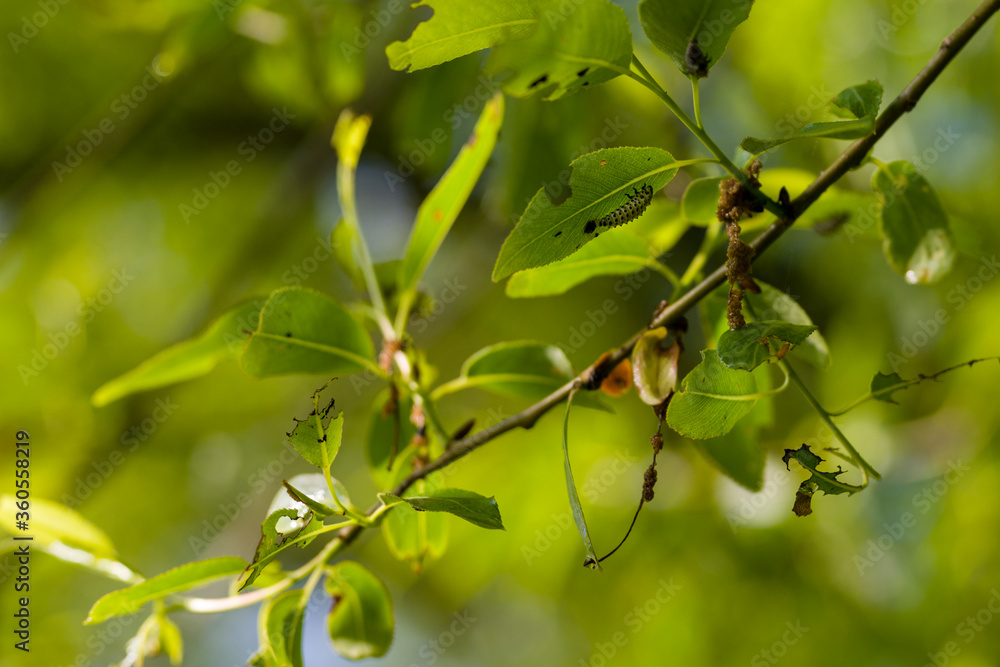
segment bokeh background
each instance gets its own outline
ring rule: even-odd
[[[205,378],[92,408],[93,389],[172,343],[191,336],[232,303],[284,285],[303,284],[349,302],[358,296],[324,249],[338,215],[329,134],[346,105],[375,118],[359,172],[360,215],[376,260],[400,256],[417,206],[467,137],[479,108],[453,125],[454,108],[481,86],[479,55],[409,75],[389,70],[383,50],[431,12],[387,2],[214,0],[76,0],[46,3],[16,1],[0,5],[0,333],[1,403],[0,492],[10,490],[15,431],[32,433],[34,493],[71,504],[111,536],[123,561],[148,575],[199,557],[252,554],[266,510],[282,479],[308,470],[303,461],[269,472],[293,417],[306,414],[321,376],[251,381],[230,361]],[[377,530],[349,550],[385,578],[394,596],[398,631],[385,665],[833,665],[995,665],[1000,653],[1000,479],[996,364],[991,362],[903,392],[898,405],[868,404],[839,420],[842,427],[885,478],[860,495],[816,498],[814,516],[798,519],[789,511],[801,471],[785,472],[780,451],[823,436],[818,421],[794,389],[780,396],[759,444],[769,452],[763,492],[752,495],[717,472],[690,441],[668,436],[656,498],[644,511],[630,540],[599,575],[582,567],[583,547],[568,519],[559,442],[562,415],[549,414],[531,430],[509,433],[460,463],[447,483],[496,496],[508,530],[489,533],[453,519],[448,552],[417,575],[389,555]],[[925,172],[951,215],[961,250],[953,272],[935,286],[909,286],[887,266],[873,227],[854,239],[794,230],[755,265],[755,275],[793,294],[820,325],[834,356],[829,371],[801,370],[830,408],[863,394],[876,370],[910,377],[996,352],[1000,281],[992,282],[1000,240],[997,154],[1000,44],[995,19],[874,151],[882,161],[932,155]],[[592,281],[561,297],[512,301],[489,278],[489,267],[526,200],[608,127],[617,127],[609,145],[659,145],[684,158],[704,155],[647,90],[621,79],[554,103],[510,100],[498,151],[424,282],[437,307],[412,331],[443,379],[453,378],[466,356],[492,342],[528,338],[564,345],[578,369],[637,330],[670,287],[655,275],[625,297],[617,278]],[[705,124],[722,147],[823,119],[823,103],[840,89],[875,77],[894,96],[977,3],[770,0],[758,3],[701,92]],[[105,665],[120,659],[132,626],[82,626],[91,603],[118,584],[42,554],[33,559],[33,651],[26,657],[11,648],[12,581],[0,583],[0,661],[5,665]],[[575,410],[571,427],[574,464],[599,552],[616,543],[635,509],[655,421],[649,410],[630,393],[612,402],[618,414]],[[256,647],[256,608],[215,616],[179,615],[189,665],[239,666]],[[345,443],[334,471],[364,507],[375,497],[360,448],[378,386],[342,378],[334,393],[346,416]],[[443,419],[456,427],[472,415],[483,424],[512,414],[524,404],[467,391],[441,405]],[[812,140],[774,151],[765,167],[788,166],[819,172],[845,144]],[[634,3],[624,2],[642,59],[677,98],[689,104],[687,84],[641,35]],[[323,632],[324,601],[318,599],[305,635],[307,665],[340,664]],[[579,346],[572,335],[608,297],[621,309]],[[692,228],[673,250],[668,263],[683,270],[702,234]],[[240,492],[254,501],[207,533]],[[390,178],[416,149],[422,161],[402,182]],[[232,159],[242,168],[223,188],[208,187]],[[846,186],[868,188],[871,167],[849,174]],[[268,125],[282,127],[257,148],[245,143]],[[892,526],[908,511],[916,521],[901,532]],[[933,148],[941,132],[956,137],[944,150]],[[418,151],[439,128],[447,140]],[[930,331],[940,309],[948,322]],[[685,176],[667,193],[680,196]]]

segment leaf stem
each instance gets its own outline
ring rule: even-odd
[[[792,381],[799,389],[808,402],[849,453],[852,461],[860,470],[862,474],[861,488],[867,487],[869,474],[876,479],[881,479],[880,473],[867,462],[844,434],[840,430],[832,419],[830,414],[818,401],[791,366],[786,360],[780,360],[779,364],[788,374]]]

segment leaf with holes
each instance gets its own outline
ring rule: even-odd
[[[595,224],[613,212],[624,209],[643,187],[657,192],[673,178],[677,171],[674,158],[667,152],[657,148],[643,148],[625,147],[599,150],[582,156],[570,164],[572,171],[569,179],[570,197],[560,204],[553,203],[543,187],[538,190],[514,229],[503,245],[493,272],[493,281],[499,281],[518,271],[543,266],[567,257],[610,227],[601,227]]]
[[[747,297],[754,306],[754,314],[764,320],[779,319],[793,324],[813,326],[812,320],[802,307],[788,294],[762,281],[754,280],[761,290],[761,294],[748,294]],[[794,355],[820,368],[827,368],[830,363],[830,355],[828,345],[820,332],[816,330],[791,351]]]
[[[504,92],[515,97],[529,97],[536,94],[547,100],[557,99],[569,93],[610,80],[628,71],[632,56],[632,39],[626,12],[607,0],[543,0],[538,7],[539,21],[529,37],[504,44],[492,50],[485,69],[488,75],[501,80]]]
[[[768,320],[748,323],[744,328],[737,330],[729,330],[723,333],[718,342],[718,355],[723,364],[733,369],[751,370],[768,361],[772,355],[772,339],[794,345],[800,344],[818,328],[814,325],[800,325],[778,320]]]

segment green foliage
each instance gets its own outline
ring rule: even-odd
[[[365,566],[353,561],[344,561],[328,569],[326,583],[327,592],[334,597],[334,605],[328,617],[327,628],[335,650],[344,657],[354,660],[385,655],[392,641],[394,629],[393,609],[389,591],[383,582]]]
[[[625,227],[611,230],[601,235],[570,256],[547,265],[518,272],[512,275],[506,286],[506,295],[514,298],[558,295],[594,277],[605,275],[628,275],[644,268],[658,268],[658,263],[651,253],[648,243]]]
[[[376,369],[372,343],[367,333],[348,311],[332,299],[316,292],[297,288],[288,288],[273,292],[262,310],[259,325],[247,345],[241,360],[241,366],[249,376],[258,377],[295,373],[348,373],[366,369]]]
[[[435,398],[462,388],[477,387],[500,395],[539,400],[572,379],[575,375],[571,364],[560,347],[532,341],[511,341],[489,346],[476,352],[464,362],[459,379],[440,387],[434,392]]]
[[[342,412],[334,418],[329,417],[334,405],[332,401],[324,408],[319,408],[318,399],[320,391],[318,389],[313,398],[314,408],[306,420],[297,421],[291,432],[287,436],[290,444],[305,460],[324,471],[328,470],[340,449],[342,439],[344,418]]]
[[[114,591],[100,598],[92,607],[85,623],[90,624],[99,623],[113,617],[132,613],[138,610],[148,602],[162,599],[172,594],[192,589],[214,580],[238,574],[247,566],[243,559],[232,557],[223,557],[189,563],[172,569],[130,587]]]
[[[683,436],[694,439],[706,439],[721,436],[729,432],[738,420],[750,412],[757,400],[757,386],[753,375],[747,371],[731,369],[722,363],[716,351],[709,349],[701,352],[702,360],[681,382],[680,389],[671,400],[667,413],[667,424]]]
[[[472,6],[461,0],[426,0],[413,6],[433,6],[434,14],[430,20],[420,23],[406,42],[393,42],[386,50],[390,66],[398,70],[419,70],[438,65],[471,53],[496,46],[511,38],[521,37],[529,33],[538,24],[538,12],[534,2],[523,0],[484,0]]]
[[[450,489],[435,489],[427,496],[408,496],[401,498],[387,493],[379,494],[380,499],[389,507],[404,503],[421,512],[448,512],[480,527],[488,529],[504,529],[497,504],[493,497],[488,498],[477,493],[465,490]]]
[[[625,204],[634,189],[650,186],[656,192],[669,182],[677,172],[674,158],[664,150],[656,148],[611,148],[588,153],[572,162],[569,183],[571,194],[567,200],[557,205],[549,197],[544,188],[539,189],[501,249],[493,274],[494,281],[499,281],[517,271],[545,265],[568,256],[600,234],[600,230],[589,233],[585,231],[588,222],[598,220]]]
[[[847,120],[811,123],[793,134],[779,139],[765,140],[748,137],[741,142],[740,147],[752,155],[758,155],[792,140],[810,138],[823,138],[847,140],[857,139],[873,132],[882,96],[882,87],[877,81],[872,80],[865,83],[842,90],[830,103],[831,109],[835,114],[854,118]]]
[[[496,94],[485,106],[482,114],[469,139],[445,174],[420,206],[405,256],[399,268],[398,289],[404,293],[413,290],[454,223],[492,154],[503,119],[504,104],[502,95]]]
[[[115,558],[116,551],[110,538],[99,528],[75,511],[59,503],[40,498],[32,498],[30,502],[30,523],[32,539],[36,546],[45,547],[58,543],[82,550],[101,558]],[[16,535],[22,532],[17,527],[15,520],[19,511],[17,498],[12,495],[0,494],[0,528],[12,535]]]
[[[95,406],[101,407],[130,394],[155,388],[199,377],[211,371],[220,361],[240,354],[250,333],[257,328],[258,318],[263,302],[259,299],[243,303],[216,319],[204,333],[197,338],[177,344],[162,351],[128,372],[104,384],[93,393],[92,401]]]
[[[757,443],[757,433],[743,427],[742,423],[724,436],[694,441],[695,445],[720,471],[745,488],[753,492],[761,491],[763,484],[763,476],[766,460],[766,453]]]
[[[721,362],[731,368],[749,371],[770,360],[774,353],[772,339],[795,345],[800,344],[818,328],[813,325],[800,325],[778,320],[768,320],[749,323],[742,329],[725,331],[720,338],[718,344],[718,356]]]
[[[261,526],[261,537],[251,562],[246,566],[240,589],[248,587],[261,575],[265,567],[275,559],[281,551],[291,544],[296,544],[301,548],[306,546],[316,536],[310,535],[320,527],[320,523],[310,511],[302,517],[296,508],[283,508],[269,513]],[[288,534],[279,530],[278,524],[281,519],[296,521]]]
[[[595,552],[572,470],[568,449],[569,435],[569,420],[573,398],[572,392],[567,402],[563,425],[562,442],[565,481],[571,510],[574,522],[583,541],[587,554],[584,564],[593,569],[602,570],[599,560]]]
[[[802,307],[789,295],[762,281],[756,281],[761,291],[761,294],[748,294],[746,298],[754,305],[754,316],[764,319],[778,319],[796,325],[813,326],[812,320]],[[813,333],[795,345],[791,352],[794,357],[800,358],[820,368],[827,368],[830,363],[829,349],[826,341],[818,330],[814,329]]]
[[[717,222],[716,214],[720,192],[719,185],[725,179],[721,177],[695,179],[689,183],[682,200],[682,213],[685,219],[696,225],[707,225]]]
[[[694,78],[700,76],[689,66],[688,55],[689,46],[694,40],[707,61],[705,67],[708,71],[717,64],[724,52],[731,36],[737,27],[748,18],[754,0],[642,0],[638,5],[640,18],[644,32],[658,49],[669,56],[681,73]],[[707,76],[707,72],[699,75]]]
[[[486,66],[487,73],[503,81],[504,92],[515,97],[528,97],[538,93],[543,99],[553,100],[586,87],[605,82],[628,70],[632,54],[632,39],[625,11],[607,0],[540,0],[537,4],[538,24],[529,36],[494,47]]]
[[[303,667],[301,646],[302,626],[305,607],[302,590],[287,590],[269,599],[262,605],[259,613],[258,628],[260,647],[257,653],[251,657],[249,664],[253,667]]]
[[[681,348],[676,342],[664,350],[662,345],[667,335],[666,328],[660,327],[643,333],[633,349],[631,360],[634,383],[639,397],[645,404],[656,406],[663,402],[674,390],[677,384],[678,372],[677,367]]]
[[[883,248],[891,266],[911,284],[926,284],[936,282],[949,272],[955,259],[954,241],[947,217],[935,193],[923,175],[908,161],[896,161],[879,168],[873,177],[872,186],[883,205],[878,227],[884,239]]]

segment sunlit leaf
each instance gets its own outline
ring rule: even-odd
[[[310,511],[303,518],[296,507],[277,510],[269,513],[261,526],[261,538],[255,551],[253,559],[250,564],[246,566],[240,589],[245,588],[253,583],[263,570],[281,551],[299,537],[307,538],[294,542],[299,548],[304,547],[313,539],[305,537],[323,525]],[[294,521],[301,520],[301,527],[296,525],[287,533],[278,530],[278,523],[283,519]]]
[[[286,434],[291,445],[305,460],[323,470],[328,470],[331,464],[338,454],[342,438],[344,418],[342,412],[334,418],[329,417],[334,405],[332,401],[325,408],[320,408],[318,403],[320,390],[313,395],[313,410],[307,418],[300,421],[296,419],[296,423],[291,432]]]
[[[285,591],[266,600],[260,610],[258,620],[259,650],[252,660],[256,660],[269,667],[302,667],[302,627],[304,610],[301,606],[303,591],[299,589]]]
[[[85,622],[89,624],[99,623],[112,617],[131,613],[139,609],[148,602],[197,587],[217,579],[238,574],[246,567],[246,562],[237,557],[223,557],[189,563],[167,571],[130,587],[114,591],[102,597],[93,605]]]
[[[642,187],[651,187],[655,194],[677,173],[673,157],[659,148],[625,148],[600,149],[582,156],[571,163],[572,172],[569,179],[571,197],[558,205],[554,204],[543,188],[539,189],[502,248],[493,273],[493,281],[499,281],[517,271],[546,265],[568,256],[611,227],[597,227],[595,222],[627,203]]]
[[[241,304],[220,317],[202,334],[196,338],[182,342],[163,350],[130,371],[104,384],[94,392],[91,400],[95,406],[100,407],[130,394],[195,378],[207,374],[222,360],[239,355],[251,333],[258,326],[258,315],[264,303],[262,298]]]
[[[327,573],[326,590],[334,599],[333,607],[327,619],[328,632],[335,650],[341,655],[352,660],[383,656],[388,650],[393,638],[394,624],[392,601],[387,587],[375,574],[359,563],[352,561],[343,561],[330,568]]]
[[[694,179],[686,188],[682,201],[682,214],[686,220],[699,225],[707,225],[717,220],[716,212],[720,195],[719,185],[724,179],[720,177]]]
[[[675,342],[664,350],[662,343],[667,337],[667,328],[661,327],[643,333],[633,349],[632,358],[633,379],[641,400],[649,405],[660,405],[676,387],[678,375],[677,366],[681,347]]]
[[[458,216],[491,155],[503,120],[503,95],[495,94],[487,103],[470,137],[444,175],[418,209],[416,220],[405,256],[399,270],[399,289],[404,292],[414,288]]]
[[[419,512],[405,503],[393,508],[382,522],[382,532],[391,553],[398,559],[409,563],[418,573],[426,562],[440,557],[446,549],[449,531],[447,519],[443,514],[431,512]],[[405,495],[425,496],[436,488],[435,483],[420,479]]]
[[[667,413],[667,424],[683,436],[695,439],[706,439],[722,436],[729,432],[737,422],[752,410],[757,398],[747,398],[757,393],[757,385],[752,373],[727,367],[720,361],[716,350],[702,350],[702,361],[682,380],[680,389],[671,400]]]
[[[390,43],[386,51],[392,69],[414,71],[434,66],[488,48],[496,46],[511,38],[523,36],[538,24],[536,2],[528,0],[481,0],[473,4],[460,0],[426,0],[414,3],[413,7],[427,6],[433,8],[433,16],[418,25],[407,41]]]
[[[248,343],[241,359],[241,364],[245,372],[255,378],[294,373],[324,374],[347,373],[365,369],[375,369],[373,345],[367,333],[348,311],[328,297],[314,291],[298,288],[284,288],[272,293],[261,312],[259,325]]]
[[[573,475],[568,449],[569,431],[569,420],[573,398],[572,393],[567,403],[564,419],[562,439],[562,446],[564,461],[564,474],[571,511],[576,525],[587,552],[587,557],[584,564],[593,569],[602,571],[599,560],[594,549],[584,513]]]
[[[57,542],[82,550],[102,558],[115,558],[116,551],[109,537],[100,529],[77,512],[62,504],[32,495],[28,504],[30,516],[28,523],[32,539],[35,545],[44,546]],[[12,535],[25,535],[24,531],[19,529],[17,523],[17,512],[25,511],[18,507],[19,500],[14,495],[0,494],[0,528]]]

